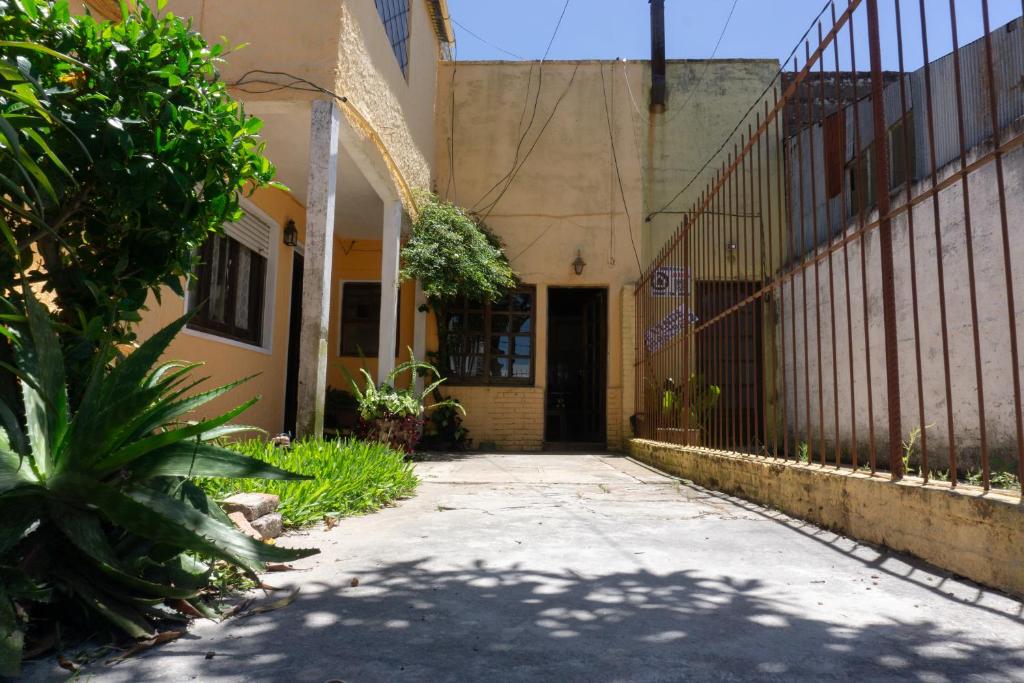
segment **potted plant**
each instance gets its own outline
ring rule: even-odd
[[[703,444],[702,433],[707,427],[711,414],[716,406],[722,390],[716,385],[706,383],[701,376],[695,374],[690,376],[687,387],[678,387],[672,378],[666,379],[661,398],[662,413],[668,418],[668,426],[657,428],[657,441],[688,446],[699,446]]]
[[[362,389],[354,379],[350,378],[357,401],[359,413],[359,437],[365,440],[386,443],[411,455],[422,436],[427,410],[451,406],[465,413],[460,404],[450,399],[436,402],[427,407],[425,400],[444,380],[433,365],[412,358],[408,361],[400,364],[378,385],[364,367],[360,369],[366,381]],[[436,379],[421,392],[416,391],[414,380],[417,372]],[[402,389],[395,387],[395,380],[404,373],[409,373],[409,388]]]

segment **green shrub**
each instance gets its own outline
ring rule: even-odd
[[[182,294],[181,277],[192,272],[195,249],[225,222],[240,217],[239,195],[272,182],[275,172],[258,137],[261,121],[247,116],[219,76],[218,67],[226,48],[209,44],[192,26],[169,12],[158,16],[141,1],[118,22],[98,21],[90,16],[71,16],[67,0],[0,2],[0,186],[0,217],[10,249],[0,249],[0,290],[13,286],[15,274],[23,270],[53,296],[62,336],[78,338],[77,355],[86,361],[107,332],[123,342],[133,339],[132,325],[150,293],[158,296],[164,284]],[[43,267],[33,270],[33,257],[40,258]],[[79,386],[77,381],[71,387],[74,404]],[[73,379],[78,368],[68,364]]]
[[[282,561],[312,555],[316,550],[289,550],[260,543],[238,532],[225,515],[190,479],[201,476],[295,479],[300,476],[210,443],[242,429],[226,424],[252,404],[251,400],[221,416],[187,423],[184,417],[231,389],[233,385],[195,394],[191,371],[197,366],[175,362],[155,365],[187,318],[174,322],[116,363],[113,344],[106,344],[90,368],[78,407],[69,406],[64,352],[47,311],[24,284],[23,306],[0,300],[0,332],[10,343],[14,364],[2,368],[20,379],[21,406],[0,405],[0,676],[17,674],[25,631],[37,609],[64,616],[75,613],[101,617],[131,638],[152,637],[157,621],[202,611],[198,598],[210,580],[212,559],[236,565],[254,578],[267,561]]]
[[[299,481],[258,481],[215,479],[204,480],[201,484],[208,495],[219,501],[237,492],[266,492],[280,496],[279,511],[288,526],[300,526],[319,521],[325,516],[345,516],[373,511],[393,501],[411,495],[418,483],[410,464],[404,461],[404,454],[383,444],[348,439],[344,440],[312,440],[295,442],[290,448],[278,448],[261,440],[242,441],[231,445],[232,449],[277,467],[311,476],[313,480]]]

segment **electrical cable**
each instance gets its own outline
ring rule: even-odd
[[[478,213],[481,205],[502,183],[506,183],[496,199],[487,206],[485,213],[489,214],[508,190],[518,171],[517,166],[521,168],[519,157],[523,145],[536,119],[539,102],[543,86],[543,68],[555,40],[562,24],[571,0],[565,0],[562,10],[542,58],[539,63],[538,72],[538,85],[529,122],[517,143],[512,165],[509,171],[490,188],[474,203],[472,210]],[[524,105],[524,114],[528,105],[532,82],[533,65],[531,65]],[[519,128],[522,129],[522,115]]]
[[[644,222],[649,222],[656,215],[662,214],[700,178],[703,173],[727,146],[756,107],[762,102],[777,79],[784,73],[786,66],[795,55],[801,44],[807,37],[820,19],[831,6],[833,0],[826,0],[825,4],[804,33],[785,61],[781,62],[781,66],[773,78],[740,119],[732,131],[726,136],[721,145],[707,160],[692,178],[665,204],[659,209],[648,214]]]
[[[678,109],[673,114],[664,125],[667,125],[676,119],[690,102],[697,91],[703,84],[711,63],[715,58],[728,29],[739,0],[734,0],[721,32],[710,56],[705,61],[704,68],[698,81],[695,86],[691,89],[686,98]]]
[[[453,18],[451,18],[452,23],[453,23],[465,31],[471,36],[492,48],[519,60],[525,61],[526,58],[503,48],[493,43],[482,37],[464,25]]]
[[[619,190],[624,210],[627,220],[627,229],[639,272],[642,276],[643,270],[632,232],[632,221],[623,186],[614,138],[611,120],[611,115],[608,103],[606,85],[603,65],[599,65],[600,69],[602,85],[603,100],[606,116],[606,120],[616,177],[618,181]]]

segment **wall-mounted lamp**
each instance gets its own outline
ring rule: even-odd
[[[572,266],[576,275],[582,275],[584,269],[587,263],[582,259],[581,253],[578,249],[577,255],[575,259],[572,263]]]
[[[298,242],[298,231],[294,221],[290,219],[286,223],[283,232],[283,241],[286,246],[293,247],[297,246]]]

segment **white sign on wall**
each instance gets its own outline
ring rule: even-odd
[[[689,274],[687,268],[672,266],[663,266],[655,270],[650,279],[650,293],[652,297],[669,298],[685,297],[689,295]]]

